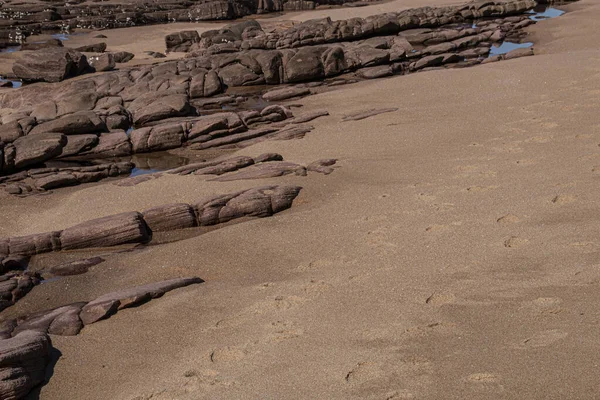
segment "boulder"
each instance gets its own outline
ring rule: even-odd
[[[285,71],[285,82],[300,82],[325,78],[325,72],[321,57],[325,50],[323,47],[303,47],[298,50],[296,54],[291,57],[284,65]]]
[[[29,53],[23,53],[13,66],[12,70],[16,77],[25,82],[34,82],[38,81],[53,82],[58,82],[68,78],[82,74],[90,70],[86,57],[78,51],[61,47],[52,47],[43,49]]]
[[[12,145],[15,152],[13,164],[15,169],[22,169],[48,160],[59,156],[67,142],[65,136],[59,133],[45,133],[43,134],[23,136],[14,141]]]
[[[29,136],[34,136],[40,133],[49,132],[59,132],[68,135],[74,135],[94,133],[104,132],[108,131],[106,125],[96,113],[92,111],[81,111],[71,114],[69,114],[53,120],[45,122],[36,126],[30,131]]]
[[[76,50],[80,52],[97,53],[102,53],[106,50],[107,46],[107,44],[103,42],[100,43],[92,44],[82,46],[75,49]]]
[[[218,113],[201,117],[194,122],[188,134],[188,140],[199,139],[196,141],[206,141],[212,138],[226,135],[247,130],[246,126],[238,114],[231,112],[227,112],[225,113]]]
[[[118,51],[120,52],[116,52],[112,53],[114,62],[117,63],[125,63],[129,61],[134,58],[134,54],[129,52],[123,51]]]
[[[135,153],[139,153],[166,150],[179,147],[181,146],[185,137],[185,127],[180,123],[173,123],[171,124],[165,124],[153,127],[139,128],[132,131],[130,135],[130,140],[132,144],[132,151]]]
[[[113,55],[110,53],[104,53],[104,54],[93,56],[88,57],[88,62],[91,68],[93,68],[97,72],[109,71],[114,69],[116,65]]]
[[[197,74],[193,75],[190,83],[190,98],[194,98],[207,97],[212,96],[223,91],[221,81],[218,75],[215,71],[209,71],[203,70]]]
[[[0,142],[9,143],[13,142],[20,137],[24,135],[23,129],[22,128],[18,121],[13,121],[8,123],[0,125]]]
[[[188,31],[182,31],[167,35],[165,38],[167,52],[187,52],[192,44],[200,42],[200,36],[198,32],[194,30]]]
[[[195,109],[190,104],[187,95],[183,94],[171,94],[169,95],[160,95],[154,97],[150,102],[144,102],[140,101],[139,103],[134,102],[129,109],[133,115],[133,120],[136,125],[143,125],[150,122],[173,117],[192,115],[196,113]]]
[[[98,138],[98,144],[94,147],[87,151],[79,153],[81,155],[92,155],[98,157],[118,157],[130,155],[132,151],[132,145],[125,131],[120,130],[101,134]]]
[[[77,135],[72,135],[66,136],[67,142],[63,148],[60,157],[66,157],[76,155],[88,151],[98,144],[99,140],[98,136],[95,134],[79,134]]]
[[[251,85],[260,83],[264,83],[264,78],[256,73],[246,66],[239,63],[235,63],[226,66],[218,71],[218,74],[224,85],[232,87]]]

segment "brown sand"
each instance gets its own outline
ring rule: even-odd
[[[52,337],[61,354],[50,381],[41,391],[41,399],[330,399],[593,399],[599,391],[597,326],[599,317],[600,191],[600,133],[597,116],[600,105],[600,43],[597,39],[600,5],[592,0],[582,0],[565,16],[533,26],[538,56],[460,70],[435,71],[361,83],[301,100],[306,111],[326,107],[332,116],[311,122],[317,128],[304,139],[285,142],[265,142],[238,152],[247,156],[275,150],[294,163],[335,156],[341,166],[333,174],[211,184],[196,176],[168,176],[130,188],[104,184],[60,190],[53,195],[15,199],[1,194],[0,236],[55,230],[94,217],[171,202],[190,201],[210,194],[263,184],[288,182],[305,186],[293,208],[274,217],[237,224],[183,240],[121,255],[91,269],[90,273],[39,286],[9,311],[13,314],[90,298],[110,290],[177,276],[198,275],[207,283],[183,289],[84,329],[78,337]],[[369,108],[399,107],[398,111],[355,122],[339,122],[344,114]]]

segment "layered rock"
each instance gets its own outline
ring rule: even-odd
[[[47,168],[40,168],[32,169],[4,177],[0,177],[0,185],[5,185],[4,190],[13,195],[29,194],[70,186],[99,181],[103,179],[131,173],[135,164],[128,162],[118,162],[116,163],[110,163],[79,167]]]
[[[356,41],[376,36],[396,35],[400,32],[420,28],[431,29],[446,25],[463,23],[482,18],[493,18],[506,17],[521,14],[535,7],[536,2],[532,0],[516,0],[507,2],[483,1],[467,3],[460,6],[438,7],[425,7],[405,10],[400,12],[373,15],[366,18],[356,18],[334,21],[329,18],[310,20],[293,26],[287,29],[268,33],[254,34],[252,38],[243,39],[228,44],[239,49],[285,49],[342,42]],[[214,42],[210,39],[215,36],[210,31],[203,34],[203,40],[198,47],[209,49],[220,42]],[[214,47],[213,52],[219,49]]]
[[[171,290],[205,282],[201,279],[194,276],[187,278],[179,278],[135,287],[110,293],[99,297],[91,301],[74,303],[24,316],[16,319],[4,321],[0,327],[0,337],[8,338],[12,337],[17,338],[27,332],[34,332],[38,335],[44,335],[48,334],[66,336],[73,336],[78,334],[84,326],[89,325],[108,318],[120,310],[137,306],[151,300],[160,297]],[[3,366],[0,360],[0,368]]]
[[[38,274],[26,271],[27,272],[13,272],[2,275],[0,275],[0,311],[14,304],[23,297],[35,286],[40,283],[41,279]]]
[[[152,238],[152,232],[166,226],[175,229],[190,227],[189,223],[173,224],[171,208],[165,206],[160,213],[155,209],[142,213],[136,212],[127,212],[91,220],[62,230],[4,239],[0,239],[0,258],[19,256],[25,257],[53,251],[108,247],[129,244],[141,244],[149,242]],[[188,206],[194,213],[193,226],[206,226],[227,222],[233,219],[244,217],[267,217],[290,207],[301,188],[294,186],[265,186],[207,199]],[[147,212],[149,220],[146,220]]]
[[[0,335],[0,380],[0,398],[4,400],[19,400],[25,398],[28,393],[36,386],[44,382],[46,374],[46,368],[50,362],[52,346],[51,341],[47,334],[42,332],[28,330],[20,332],[13,337],[9,335]]]
[[[335,159],[318,160],[306,166],[290,162],[284,161],[282,155],[275,153],[265,153],[253,158],[245,156],[239,156],[220,161],[213,161],[191,164],[168,171],[167,173],[171,174],[186,175],[190,174],[201,175],[216,175],[215,181],[225,181],[268,178],[292,174],[301,176],[305,176],[309,170],[326,174],[333,172],[332,166],[336,163]]]

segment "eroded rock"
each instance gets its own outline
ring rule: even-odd
[[[18,400],[22,399],[36,386],[44,382],[46,373],[45,370],[51,359],[50,353],[52,348],[51,341],[47,334],[33,331],[24,331],[12,337],[0,339],[0,398],[4,400]]]

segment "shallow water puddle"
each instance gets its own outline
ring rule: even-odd
[[[536,21],[541,21],[559,17],[566,13],[563,11],[547,5],[538,5],[538,6],[526,13],[530,14],[529,19]],[[521,48],[528,48],[533,46],[532,42],[517,43],[509,41],[505,41],[498,44],[492,45],[488,57],[491,57],[499,55],[503,55],[513,50]]]
[[[555,8],[543,5],[539,5],[532,10],[527,13],[532,14],[529,18],[535,21],[541,21],[546,19],[550,19],[558,17],[564,14],[566,12]]]
[[[502,55],[507,53],[513,50],[521,48],[528,48],[533,46],[533,42],[517,43],[506,41],[497,46],[493,44],[490,50],[489,57],[497,55]]]
[[[130,161],[134,163],[135,167],[131,172],[129,176],[132,177],[136,176],[161,172],[172,169],[189,164],[190,160],[187,158],[176,155],[166,152],[154,152],[156,153],[138,154],[131,157]]]
[[[0,50],[0,53],[12,53],[18,51],[19,51],[21,46],[9,46]]]
[[[22,86],[22,82],[17,80],[14,80],[0,79],[0,83],[7,82],[11,82],[12,84],[12,88],[18,88]]]
[[[133,169],[130,174],[129,177],[133,177],[141,175],[151,174],[164,171],[165,170],[159,169],[149,169],[137,168],[137,167]]]

